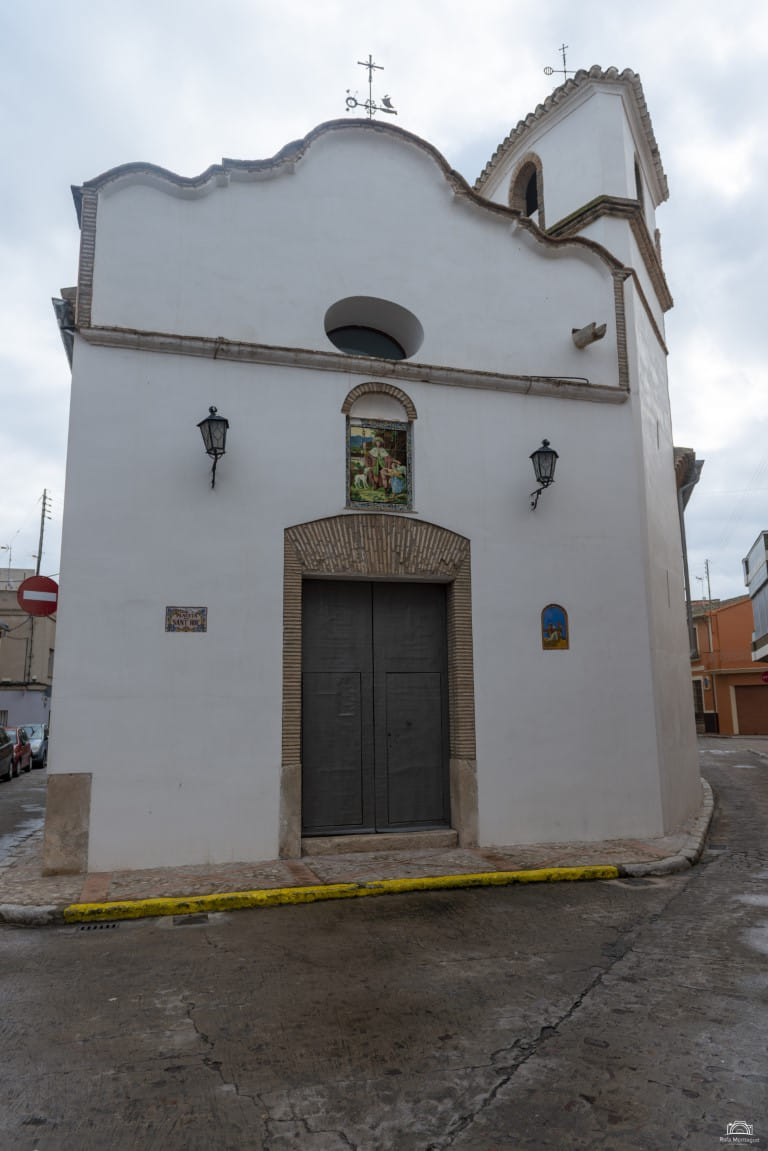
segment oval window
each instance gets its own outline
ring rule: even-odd
[[[327,332],[328,337],[335,346],[347,354],[359,354],[381,358],[397,360],[406,358],[406,353],[397,341],[386,333],[374,328],[355,325],[348,325],[339,327]]]
[[[338,349],[346,354],[367,356],[393,360],[401,360],[413,356],[421,347],[424,337],[422,325],[413,313],[393,302],[381,298],[357,296],[342,299],[333,304],[326,312],[324,324],[327,337]]]

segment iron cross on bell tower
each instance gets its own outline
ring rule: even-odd
[[[568,76],[576,73],[572,70],[568,70],[566,66],[566,50],[569,46],[563,43],[559,50],[562,56],[563,64],[563,69],[554,69],[550,66],[544,67],[544,74],[550,76],[556,72],[563,75],[567,81]]]
[[[397,115],[388,95],[383,95],[380,106],[375,103],[372,96],[372,87],[373,71],[378,70],[383,70],[383,66],[375,65],[372,56],[369,52],[368,62],[358,61],[357,63],[368,70],[368,79],[369,93],[368,98],[364,103],[358,100],[356,94],[352,95],[349,89],[347,89],[346,106],[348,111],[359,107],[365,108],[368,118],[372,119],[377,111],[388,114]]]

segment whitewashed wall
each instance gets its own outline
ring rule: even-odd
[[[92,323],[329,351],[323,320],[327,309],[340,298],[361,295],[393,300],[418,315],[426,338],[415,359],[423,363],[522,374],[589,376],[596,383],[616,383],[615,328],[585,357],[572,343],[570,330],[594,319],[587,302],[608,318],[613,311],[612,285],[603,261],[577,246],[557,251],[517,229],[514,221],[456,195],[435,160],[407,138],[346,128],[318,138],[294,170],[220,186],[213,181],[190,199],[173,186],[134,173],[109,184],[99,200]]]
[[[339,408],[350,389],[371,376],[91,347],[76,339],[50,771],[93,773],[89,868],[94,870],[271,857],[277,855],[281,724],[283,535],[285,527],[345,510],[345,421]],[[661,778],[694,743],[679,709],[681,679],[674,649],[683,607],[661,611],[660,579],[673,564],[674,484],[665,463],[644,463],[666,384],[646,330],[633,340],[633,369],[653,358],[653,400],[607,405],[404,382],[415,404],[415,514],[471,539],[480,835],[483,844],[660,834],[666,812],[689,814],[699,798],[689,767],[678,785]],[[478,369],[553,375],[584,375],[608,385],[618,382],[611,279],[600,261],[577,250],[560,255],[515,234],[502,218],[456,198],[433,159],[400,138],[351,132],[322,135],[290,176],[224,187],[190,200],[134,181],[114,186],[99,204],[93,323],[328,350],[322,316],[335,298],[356,294],[387,297],[414,311],[426,330],[418,361]],[[230,437],[213,492],[197,427],[212,403],[230,420]],[[532,514],[527,498],[535,483],[528,456],[546,435],[560,453],[556,483]],[[570,612],[571,651],[541,651],[539,611],[554,600]],[[163,609],[170,604],[208,606],[207,635],[165,634]],[[578,354],[569,338],[572,325],[609,317],[607,339]]]

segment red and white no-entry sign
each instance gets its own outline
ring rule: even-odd
[[[56,612],[58,599],[58,585],[52,578],[41,576],[33,576],[24,580],[19,586],[17,593],[17,600],[22,610],[33,616],[47,616]]]

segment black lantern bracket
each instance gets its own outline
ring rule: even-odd
[[[225,417],[218,415],[216,406],[210,406],[208,416],[197,425],[201,432],[207,455],[213,459],[211,475],[211,487],[215,488],[215,479],[216,469],[219,458],[225,454],[227,433],[229,422]]]
[[[558,453],[551,448],[549,440],[543,439],[541,446],[530,455],[535,474],[536,480],[540,486],[531,495],[531,510],[536,510],[540,494],[554,482],[554,474]]]

